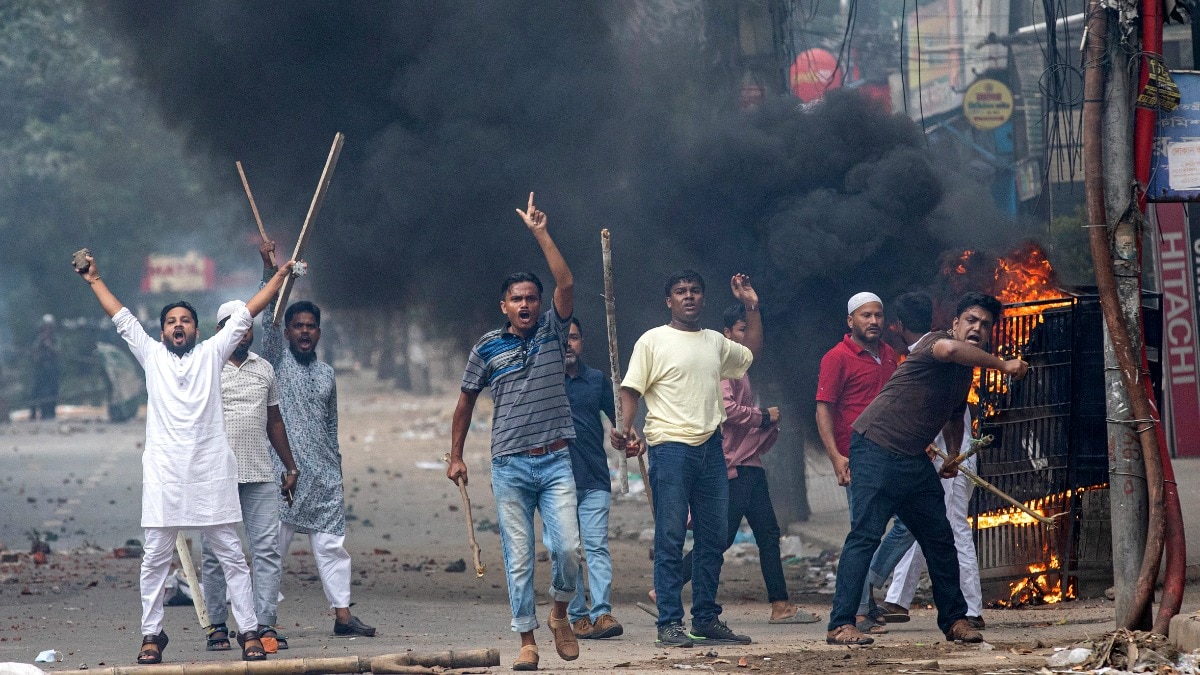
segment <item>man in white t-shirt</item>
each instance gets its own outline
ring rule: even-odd
[[[237,486],[237,462],[226,437],[221,395],[221,369],[256,316],[279,290],[295,263],[287,262],[247,304],[233,312],[224,328],[197,345],[198,325],[196,310],[184,301],[165,306],[160,315],[160,340],[153,339],[129,310],[107,288],[91,255],[76,270],[86,281],[145,371],[148,398],[145,447],[143,454],[142,526],[145,530],[144,554],[141,566],[142,648],[137,657],[138,664],[159,664],[168,639],[163,627],[164,587],[180,528],[199,528],[221,562],[230,591],[233,614],[239,628],[243,660],[262,660],[267,657],[258,636],[250,576],[235,526],[242,518]]]
[[[721,380],[742,378],[762,346],[762,325],[757,295],[746,275],[736,274],[731,281],[732,295],[746,307],[746,340],[740,345],[717,331],[700,328],[700,318],[704,305],[704,281],[698,273],[687,269],[670,276],[665,285],[666,304],[672,317],[669,324],[646,331],[635,345],[627,372],[621,384],[622,429],[612,429],[613,448],[636,452],[641,441],[633,427],[640,398],[645,398],[648,411],[644,431],[649,448],[651,486],[655,508],[654,585],[658,612],[656,645],[667,647],[751,643],[751,638],[733,633],[719,618],[722,609],[715,599],[727,540],[728,480],[720,426],[726,417]],[[690,508],[694,531],[692,629],[686,632],[683,625],[681,562]]]

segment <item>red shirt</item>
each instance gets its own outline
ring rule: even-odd
[[[848,458],[852,430],[851,425],[878,394],[897,367],[895,351],[888,345],[880,340],[880,362],[876,361],[869,351],[861,347],[847,334],[840,343],[825,354],[821,361],[816,400],[830,405],[833,417],[836,446],[839,453]]]

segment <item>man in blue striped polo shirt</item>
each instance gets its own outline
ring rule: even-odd
[[[451,455],[447,475],[451,481],[467,481],[467,468],[462,458],[465,440],[478,394],[489,387],[494,405],[491,444],[492,489],[496,500],[512,619],[512,630],[520,634],[522,646],[513,670],[537,670],[539,657],[533,631],[538,627],[532,583],[534,575],[534,509],[541,512],[545,544],[550,551],[552,566],[550,594],[554,602],[548,621],[559,657],[569,661],[578,658],[579,649],[567,615],[567,604],[575,596],[579,565],[576,491],[568,445],[575,436],[573,421],[564,386],[564,349],[573,309],[573,276],[547,230],[547,216],[535,207],[531,192],[527,211],[517,210],[541,248],[556,284],[551,308],[542,312],[542,282],[530,271],[510,274],[502,283],[500,308],[508,320],[504,327],[483,335],[471,351],[453,418]]]

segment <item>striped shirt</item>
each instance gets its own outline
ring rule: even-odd
[[[477,393],[489,386],[494,405],[491,452],[493,458],[548,445],[559,439],[575,439],[572,415],[564,388],[563,346],[569,326],[569,318],[561,319],[553,307],[541,316],[533,336],[528,340],[508,331],[509,325],[485,334],[472,349],[461,385],[463,392]]]

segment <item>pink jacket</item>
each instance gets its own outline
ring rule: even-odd
[[[722,425],[723,449],[728,468],[729,479],[737,477],[737,467],[742,466],[762,467],[761,456],[770,450],[777,440],[779,432],[778,424],[770,424],[763,429],[764,413],[759,407],[751,388],[749,376],[745,375],[739,380],[722,380],[724,403],[727,419]]]

